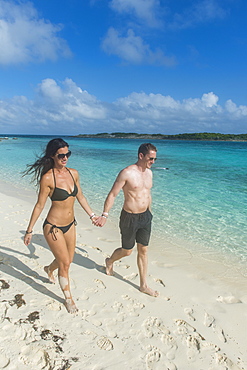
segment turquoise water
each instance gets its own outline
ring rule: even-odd
[[[231,258],[247,267],[247,233],[246,229],[247,213],[246,207],[247,185],[247,142],[210,142],[188,141],[165,141],[157,140],[151,142],[158,147],[158,159],[153,166],[154,184],[152,192],[153,201],[152,210],[154,216],[153,233],[160,241],[159,248],[162,248],[163,242],[181,243],[192,250],[209,254],[213,252],[225,258]],[[126,166],[135,162],[137,158],[137,149],[144,140],[132,139],[114,139],[78,138],[66,137],[72,152],[68,166],[76,168],[79,172],[83,191],[93,209],[99,213],[102,209],[104,200],[110,189],[119,171]],[[18,136],[17,141],[10,138],[0,143],[1,164],[0,175],[3,180],[16,183],[24,187],[30,187],[28,177],[22,178],[20,173],[25,169],[25,165],[33,162],[36,154],[40,154],[51,137]],[[120,193],[111,212],[111,219],[118,223],[118,218],[123,199]]]

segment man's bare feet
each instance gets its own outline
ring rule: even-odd
[[[111,263],[109,263],[109,258],[107,258],[105,259],[106,269],[106,274],[110,276],[114,275],[113,274],[113,264]]]
[[[65,306],[68,312],[68,313],[72,313],[73,314],[77,312],[78,312],[78,310],[72,298],[68,298],[66,299],[65,300]]]
[[[54,284],[55,284],[56,280],[55,282],[55,278],[53,274],[53,271],[50,271],[50,267],[49,266],[45,266],[44,269],[45,272],[47,273],[49,281]]]
[[[155,291],[148,287],[142,287],[144,288],[140,288],[140,292],[147,294],[153,297],[157,297],[159,296],[159,292],[157,291]]]

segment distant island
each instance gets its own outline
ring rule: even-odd
[[[188,133],[171,135],[157,134],[144,134],[132,133],[117,132],[109,133],[87,134],[80,134],[73,137],[90,138],[121,138],[134,139],[155,140],[153,139],[160,140],[191,140],[212,141],[247,141],[247,134],[231,134],[209,133],[206,132],[202,133]]]

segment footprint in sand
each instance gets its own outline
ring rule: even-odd
[[[174,320],[177,326],[177,330],[176,330],[173,332],[177,334],[183,336],[191,335],[201,341],[205,341],[205,339],[201,334],[196,331],[196,328],[191,325],[184,320],[180,319],[176,319]]]
[[[0,368],[2,368],[2,369],[8,366],[10,362],[10,359],[6,356],[4,355],[6,354],[1,353],[0,356]]]
[[[115,265],[116,266],[126,269],[129,269],[130,267],[130,265],[127,265],[120,262],[116,262]]]
[[[224,367],[224,369],[235,370],[240,370],[240,368],[231,361],[227,356],[220,353],[216,353],[215,356],[215,361],[217,365],[223,365]],[[214,370],[214,368],[212,369]]]
[[[206,312],[205,313],[204,318],[204,322],[203,322],[205,326],[209,327],[214,323],[215,319],[214,317]]]
[[[94,281],[97,285],[99,288],[106,289],[106,287],[104,283],[102,283],[104,282],[99,279],[94,279]]]
[[[124,276],[123,275],[123,279],[127,280],[131,280],[129,281],[136,279],[136,277],[139,275],[136,273],[132,273],[132,274]]]
[[[46,304],[46,308],[49,310],[54,311],[59,311],[63,308],[62,307],[61,303],[58,302],[54,300],[51,301],[50,301]]]
[[[195,321],[196,320],[194,316],[193,315],[194,312],[192,308],[185,308],[184,311],[185,313],[189,318],[190,319],[193,321]]]
[[[98,327],[102,326],[102,322],[99,320],[95,319],[91,319],[90,321],[94,326]]]
[[[170,335],[168,334],[164,334],[161,339],[164,345],[164,350],[166,354],[166,356],[169,360],[173,360],[175,358],[176,352],[178,347],[176,342],[174,338]]]
[[[159,348],[152,346],[150,346],[150,350],[147,354],[145,358],[146,365],[146,369],[149,370],[177,370],[177,368],[175,364],[165,358],[162,352]]]
[[[169,334],[170,333],[169,331],[164,325],[161,319],[160,319],[156,317],[147,317],[149,318],[145,319],[142,325],[144,331],[144,335],[148,338],[150,338],[154,336],[165,334]]]
[[[177,331],[181,334],[185,334],[193,332],[197,331],[196,330],[195,328],[184,320],[182,319],[176,319],[174,320],[176,324],[177,325],[179,330]]]
[[[234,296],[230,296],[222,297],[224,296],[220,296],[216,299],[219,303],[220,302],[228,304],[231,304],[242,303],[242,301],[236,297]]]
[[[100,241],[101,241],[109,243],[114,243],[114,240],[112,240],[105,238],[98,237],[97,239]]]
[[[93,247],[95,246],[91,247],[91,248],[96,250],[97,252],[102,253],[103,251],[98,247]]]
[[[97,342],[98,347],[101,349],[108,351],[113,350],[113,343],[111,342],[109,338],[105,337],[101,337]]]
[[[83,247],[83,248],[87,246],[87,244],[81,243],[77,243],[77,247]],[[80,236],[82,236],[81,234]]]
[[[130,299],[132,298],[127,295],[122,295],[122,299],[127,300],[132,300]]]
[[[83,293],[80,297],[80,301],[81,300],[85,301],[89,299],[89,296]]]
[[[78,312],[80,312],[79,316],[81,316],[83,320],[87,320],[88,316],[90,316],[88,310],[84,309],[83,309]]]
[[[85,251],[82,251],[77,249],[76,252],[78,254],[86,258],[90,257],[89,256],[89,253]]]
[[[7,303],[3,302],[0,302],[0,323],[1,323],[5,320],[8,309],[8,307]]]
[[[89,312],[88,310],[88,314],[91,316],[93,316],[97,314],[98,312],[102,310],[102,306],[103,307],[107,304],[103,303],[101,304],[94,304],[91,309]]]
[[[117,338],[118,336],[117,332],[116,332],[113,330],[108,330],[108,336],[111,338]]]
[[[127,316],[127,314],[122,312],[121,312],[117,314],[117,319],[116,317],[117,322],[124,322]]]
[[[224,333],[223,329],[218,326],[215,322],[215,318],[211,315],[206,312],[205,311],[204,321],[204,325],[208,327],[212,327],[214,332],[215,333],[216,333],[218,337],[223,343],[227,341]]]
[[[155,282],[156,282],[163,286],[164,288],[165,286],[165,284],[162,279],[158,278],[153,278]]]
[[[121,311],[119,310],[122,310],[123,306],[122,303],[118,302],[114,302],[113,306],[112,307],[115,313],[116,311],[117,313]]]
[[[117,333],[113,330],[117,327],[116,324],[116,320],[114,319],[105,319],[104,322],[104,324],[106,328],[108,333],[108,337],[113,338],[118,337]]]
[[[149,369],[158,369],[157,364],[160,361],[161,357],[161,353],[157,348],[153,348],[149,353],[148,352],[145,359],[146,363],[146,368]],[[164,367],[163,368],[164,370]]]
[[[220,351],[220,348],[216,345],[212,343],[204,341],[202,341],[201,344],[201,350],[205,351],[203,350],[209,351],[216,352]]]
[[[145,305],[137,300],[133,299],[129,299],[129,303],[126,306],[127,311],[130,316],[138,316],[140,315],[140,311],[145,307]]]
[[[136,317],[140,316],[140,314],[131,306],[130,305],[129,312],[129,316]],[[128,310],[128,306],[127,304],[127,308]]]
[[[189,362],[193,362],[196,360],[198,353],[199,355],[200,349],[200,343],[199,339],[192,335],[188,335],[190,336],[187,336],[186,341],[185,341],[188,348],[187,353],[187,358]]]
[[[92,232],[94,230],[90,228],[80,228],[82,229],[86,232]]]
[[[152,261],[152,264],[162,268],[168,268],[175,267],[175,265],[173,264],[169,264],[161,262],[156,261]]]
[[[19,357],[19,360],[26,365],[31,367],[32,368],[38,368],[42,369],[47,368],[54,368],[54,361],[50,359],[49,354],[44,349],[38,348],[36,343],[29,343],[29,344],[21,349],[21,353]]]
[[[142,310],[145,306],[144,304],[136,300],[133,300],[132,305],[133,309],[136,310]]]
[[[89,330],[87,330],[81,334],[86,335],[89,337],[90,337],[91,340],[93,340],[97,338],[97,334],[96,333]]]
[[[21,340],[25,340],[27,336],[27,332],[24,326],[20,323],[16,323],[14,334],[17,339]]]
[[[177,368],[175,364],[171,362],[167,362],[165,363],[166,367],[165,369],[163,368],[162,370],[177,370]]]
[[[84,289],[84,293],[85,295],[90,294],[88,295],[95,294],[99,291],[97,289],[92,287],[89,287]]]
[[[223,329],[214,323],[212,325],[213,330],[217,335],[220,340],[224,343],[225,342],[227,342],[227,340],[224,333]]]

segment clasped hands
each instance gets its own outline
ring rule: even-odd
[[[97,226],[98,227],[103,227],[105,224],[107,220],[107,217],[103,215],[99,216],[93,215],[94,216],[90,217],[91,220],[93,225]]]

